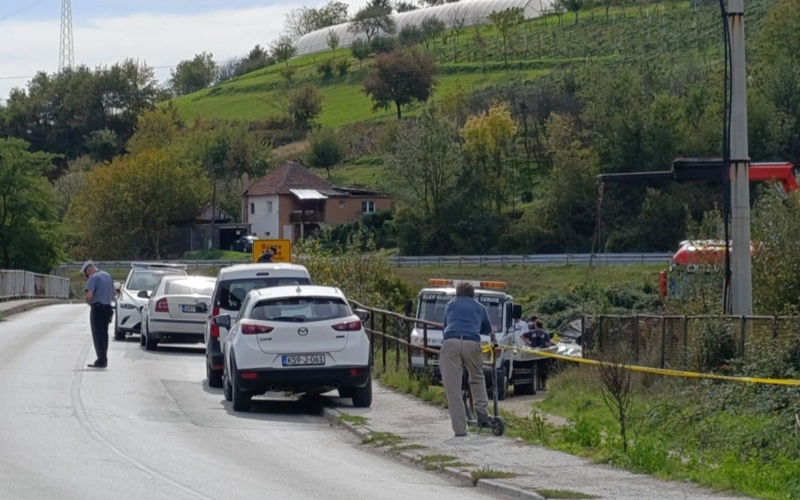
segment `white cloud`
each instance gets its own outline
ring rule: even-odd
[[[246,54],[256,44],[266,45],[280,34],[285,14],[302,4],[317,5],[325,2],[317,0],[309,2],[288,2],[278,5],[232,10],[221,10],[196,14],[173,14],[141,13],[116,17],[93,18],[82,21],[74,19],[75,63],[92,66],[107,65],[129,58],[145,61],[151,66],[171,66],[182,60],[204,51],[213,53],[215,60],[221,61]],[[33,75],[38,71],[56,72],[58,64],[59,21],[10,21],[0,23],[0,98],[5,98],[14,86],[26,86],[27,80],[3,79],[8,77]],[[158,69],[156,75],[162,82],[169,77],[169,69]]]

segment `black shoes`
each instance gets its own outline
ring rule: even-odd
[[[105,362],[100,362],[99,360],[87,365],[88,367],[93,368],[106,368],[107,366],[107,361]]]

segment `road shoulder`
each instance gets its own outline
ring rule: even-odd
[[[15,300],[0,302],[0,320],[4,320],[11,316],[25,312],[35,308],[58,304],[66,303],[68,301],[61,299],[23,299],[19,300]]]

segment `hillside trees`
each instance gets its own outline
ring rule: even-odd
[[[416,101],[424,102],[429,98],[436,84],[435,76],[437,68],[435,61],[431,55],[414,49],[394,50],[392,53],[378,55],[363,84],[363,91],[373,99],[373,110],[390,108],[391,103],[395,105],[398,119],[401,119],[401,107],[406,106]]]
[[[213,59],[213,55],[209,53],[204,52],[196,55],[193,59],[181,61],[171,72],[171,78],[170,83],[173,90],[176,95],[183,95],[201,90],[211,85],[214,81],[217,75],[217,65]]]
[[[20,269],[47,274],[59,261],[62,257],[63,234],[58,223],[53,190],[44,175],[52,168],[52,155],[40,152],[30,152],[28,143],[19,139],[0,139],[0,267],[7,269]]]
[[[308,33],[328,27],[347,22],[348,18],[348,4],[336,1],[331,1],[318,8],[302,7],[297,9],[293,9],[290,13],[286,15],[284,25],[284,34],[291,39],[297,39]]]
[[[381,33],[389,35],[393,35],[397,29],[394,20],[391,16],[392,9],[390,5],[386,4],[380,0],[373,0],[357,12],[348,28],[349,31],[355,34],[362,34],[367,38],[367,42],[370,43],[375,35]]]
[[[333,52],[334,59],[336,55],[336,50],[338,47],[340,42],[340,38],[338,34],[333,30],[329,30],[326,36],[326,42],[328,46]]]
[[[208,187],[202,171],[195,164],[189,163],[168,150],[151,149],[135,155],[118,158],[111,164],[99,167],[88,175],[86,188],[79,192],[68,213],[68,218],[77,236],[75,256],[98,258],[129,258],[144,257],[160,259],[167,255],[174,242],[175,228],[174,223],[193,218],[207,199]]]
[[[270,44],[271,56],[276,62],[283,63],[288,67],[288,62],[296,53],[297,49],[289,36],[281,36]]]
[[[499,35],[502,42],[504,62],[507,70],[508,66],[508,45],[512,31],[524,21],[523,9],[518,7],[514,7],[501,11],[497,11],[489,14],[488,19]]]

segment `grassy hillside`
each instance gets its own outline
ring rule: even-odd
[[[486,41],[485,68],[482,53],[472,41],[475,28],[466,28],[456,39],[452,34],[422,47],[432,53],[439,63],[439,83],[436,96],[458,86],[477,88],[512,79],[528,80],[547,74],[555,68],[586,63],[590,61],[611,63],[632,58],[647,58],[691,52],[718,52],[721,33],[718,6],[714,3],[665,2],[612,8],[607,16],[603,8],[582,11],[576,23],[574,15],[549,16],[528,21],[511,34],[508,53],[509,67],[505,67],[501,40],[490,26],[481,27],[480,31]],[[303,83],[314,83],[320,87],[324,109],[319,121],[322,126],[337,127],[356,122],[393,119],[394,110],[373,112],[371,100],[361,91],[361,83],[370,64],[369,58],[360,65],[345,48],[336,52],[336,59],[348,58],[352,64],[346,76],[335,76],[325,79],[316,71],[317,63],[334,57],[331,51],[295,58],[288,64],[296,70],[292,83],[287,83],[280,75],[281,65],[275,65],[199,92],[173,99],[183,119],[192,120],[197,117],[222,119],[261,120],[280,114],[280,103],[287,90]],[[748,36],[755,32],[772,0],[758,0],[747,3]],[[413,108],[405,114],[413,115]]]

